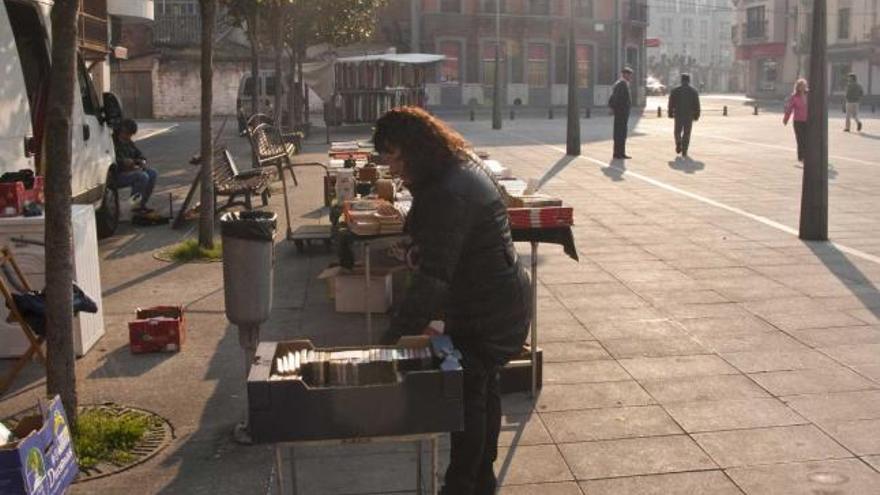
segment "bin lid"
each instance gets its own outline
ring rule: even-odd
[[[273,241],[277,227],[277,214],[273,212],[263,211],[239,211],[235,212],[228,212],[222,215],[220,219],[221,233],[222,237],[229,237],[247,240],[254,240]]]

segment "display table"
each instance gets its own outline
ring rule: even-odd
[[[554,227],[547,228],[512,229],[511,232],[514,242],[529,242],[531,249],[530,255],[531,261],[532,306],[532,317],[530,335],[530,346],[532,377],[531,388],[531,396],[536,397],[538,384],[537,360],[538,346],[538,307],[537,303],[538,295],[538,265],[537,261],[538,247],[540,243],[558,244],[563,246],[565,253],[575,261],[579,261],[571,227]]]

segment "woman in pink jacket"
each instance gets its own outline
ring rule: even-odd
[[[793,115],[793,123],[797,144],[797,156],[799,161],[803,162],[805,157],[807,137],[806,135],[808,114],[807,107],[807,81],[801,78],[795,83],[794,90],[785,105],[785,111],[783,121],[785,126]]]

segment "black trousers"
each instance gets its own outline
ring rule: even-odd
[[[613,153],[614,157],[621,157],[626,155],[626,142],[628,130],[628,126],[629,112],[625,113],[615,113],[614,118],[614,129],[613,133],[614,137],[614,151]]]
[[[684,118],[674,118],[674,133],[676,149],[684,153],[688,152],[693,122],[693,119]]]
[[[497,446],[501,423],[501,401],[498,378],[500,367],[463,349],[464,431],[451,433],[451,442],[450,463],[445,476],[445,485],[441,493],[445,495],[494,495],[496,488],[496,480],[493,465],[497,455]]]
[[[798,160],[805,160],[807,137],[807,122],[793,121],[793,126],[797,144],[797,154]]]

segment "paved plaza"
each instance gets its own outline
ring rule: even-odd
[[[704,117],[695,125],[690,159],[675,158],[671,121],[651,111],[633,121],[628,150],[633,160],[611,162],[611,119],[598,110],[582,121],[583,157],[565,157],[565,118],[519,118],[492,132],[489,121],[456,116],[452,122],[474,146],[513,169],[518,177],[541,179],[544,191],[561,197],[574,208],[579,264],[551,245],[539,247],[539,342],[544,351],[544,387],[536,401],[524,395],[505,396],[502,447],[496,467],[505,495],[708,494],[880,494],[880,121],[867,114],[864,132],[845,134],[839,110],[830,117],[830,243],[803,243],[797,236],[802,170],[796,160],[793,131],[773,107],[755,116],[737,100],[707,99]],[[236,331],[224,318],[221,264],[169,264],[154,259],[153,252],[186,236],[186,231],[126,227],[122,234],[101,244],[105,312],[108,334],[77,364],[81,402],[114,401],[152,410],[172,420],[176,441],[153,459],[122,474],[75,486],[71,493],[268,494],[273,474],[273,450],[266,446],[242,447],[231,442],[230,429],[245,413],[245,391]],[[263,329],[264,340],[309,337],[322,346],[365,342],[363,316],[335,314],[324,283],[315,277],[335,256],[318,249],[299,255],[290,243],[278,240],[273,315]],[[414,493],[416,453],[411,445],[359,446],[303,450],[297,469],[298,482],[304,494]],[[184,351],[175,355],[129,355],[125,324],[136,306],[170,303],[187,305],[189,334]],[[140,143],[161,174],[162,193],[181,198],[195,171],[186,163],[198,142],[198,123],[186,122]],[[303,170],[293,194],[297,223],[327,223],[318,172]],[[16,391],[0,400],[0,417],[30,406],[43,391],[42,377],[33,366]],[[249,146],[228,127],[223,139],[247,169]],[[312,136],[302,160],[326,158],[322,131]],[[281,197],[275,194],[270,207],[280,211]],[[651,99],[649,109],[666,103]],[[527,258],[528,244],[518,249]]]

